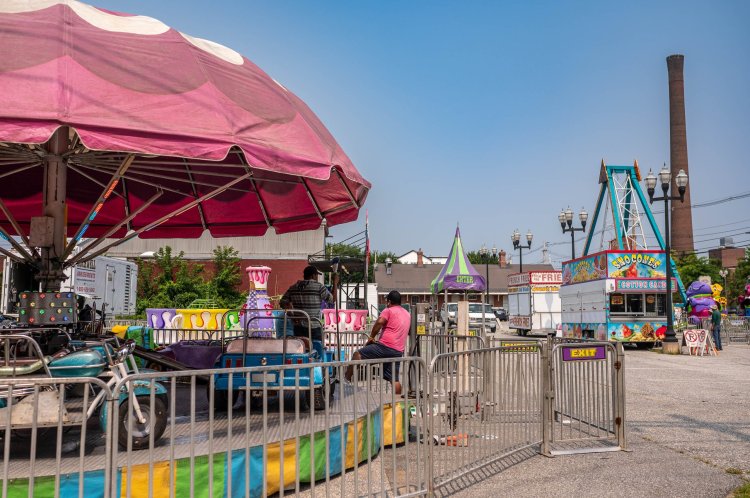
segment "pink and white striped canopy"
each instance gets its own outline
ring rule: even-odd
[[[318,228],[325,217],[330,225],[356,220],[370,187],[335,140],[306,104],[246,58],[224,46],[178,32],[155,19],[106,11],[72,0],[2,0],[0,10],[0,198],[23,231],[28,232],[30,218],[41,215],[45,164],[51,151],[47,143],[58,128],[65,127],[66,143],[62,156],[67,164],[67,202],[68,236],[74,237],[86,225],[86,237],[99,236],[143,206],[155,193],[162,192],[156,200],[112,235],[121,236],[128,230],[137,230],[246,174],[246,179],[140,235],[144,237],[197,237],[207,228],[214,237],[261,235],[271,226],[280,233]],[[3,216],[0,225],[13,234],[10,222]]]

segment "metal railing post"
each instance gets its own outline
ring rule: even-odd
[[[425,417],[424,421],[426,429],[423,433],[423,442],[427,447],[425,453],[425,464],[426,496],[430,498],[434,496],[435,492],[434,477],[434,445],[432,439],[435,433],[433,407],[433,403],[435,394],[433,391],[435,369],[433,368],[434,360],[425,365],[426,374],[425,379],[426,387],[422,398]]]
[[[553,406],[555,394],[553,388],[553,360],[552,355],[553,349],[551,346],[552,341],[549,337],[546,342],[540,344],[541,348],[541,358],[543,370],[542,375],[542,417],[541,421],[542,425],[542,442],[541,453],[545,456],[551,457],[552,430],[553,424]]]
[[[625,356],[624,351],[623,344],[619,341],[616,346],[615,378],[617,394],[616,400],[615,427],[618,444],[622,450],[627,450],[627,442],[625,434],[625,386],[624,363]]]
[[[105,452],[104,481],[105,485],[104,496],[117,497],[121,495],[120,490],[117,485],[120,480],[118,476],[117,454],[118,448],[116,428],[118,418],[115,413],[117,396],[113,393],[109,393],[108,398],[105,400],[101,409],[106,409],[107,415],[104,434],[105,438]]]

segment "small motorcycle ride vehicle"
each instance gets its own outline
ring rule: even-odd
[[[5,426],[5,430],[24,430],[84,424],[92,417],[98,414],[101,430],[105,431],[108,423],[107,402],[107,390],[99,388],[98,382],[89,384],[92,396],[82,417],[70,417],[65,406],[76,404],[71,389],[61,389],[65,384],[63,379],[106,377],[106,384],[110,391],[129,374],[128,364],[135,365],[132,355],[136,344],[131,340],[121,345],[115,340],[109,340],[92,342],[69,341],[69,345],[77,350],[64,349],[51,356],[44,356],[39,346],[31,336],[22,334],[0,335],[0,420],[5,421],[10,417],[10,427]],[[153,385],[153,407],[151,401],[152,384],[148,381],[137,380],[123,383],[117,395],[118,443],[125,450],[130,442],[132,449],[148,448],[151,435],[156,443],[163,434],[168,421],[168,398],[166,388],[156,381]],[[59,382],[39,381],[39,379],[59,379]],[[69,387],[80,384],[69,383]]]

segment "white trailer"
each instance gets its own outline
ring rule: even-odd
[[[518,330],[519,335],[525,335],[529,333],[546,334],[556,333],[561,324],[561,304],[559,293],[562,276],[560,271],[533,271],[521,273],[511,274],[508,281],[509,289],[509,328]]]
[[[61,284],[61,290],[74,292],[85,297],[92,307],[105,312],[108,317],[134,315],[136,311],[137,279],[138,269],[135,263],[121,259],[99,256],[99,257],[66,270],[67,279]],[[1,313],[16,314],[17,293],[26,290],[38,290],[27,268],[6,258],[3,270],[2,300],[0,306]]]

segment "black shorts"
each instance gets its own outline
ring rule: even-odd
[[[378,359],[401,358],[403,357],[403,352],[391,348],[383,345],[377,342],[369,344],[358,350],[360,354],[361,359]],[[383,365],[383,379],[387,381],[393,381],[392,370],[391,366],[395,363],[395,379],[397,382],[399,378],[400,362],[384,362]]]
[[[321,328],[314,328],[310,329],[305,325],[294,325],[294,336],[301,337],[310,338],[314,341],[323,341],[323,336]]]

